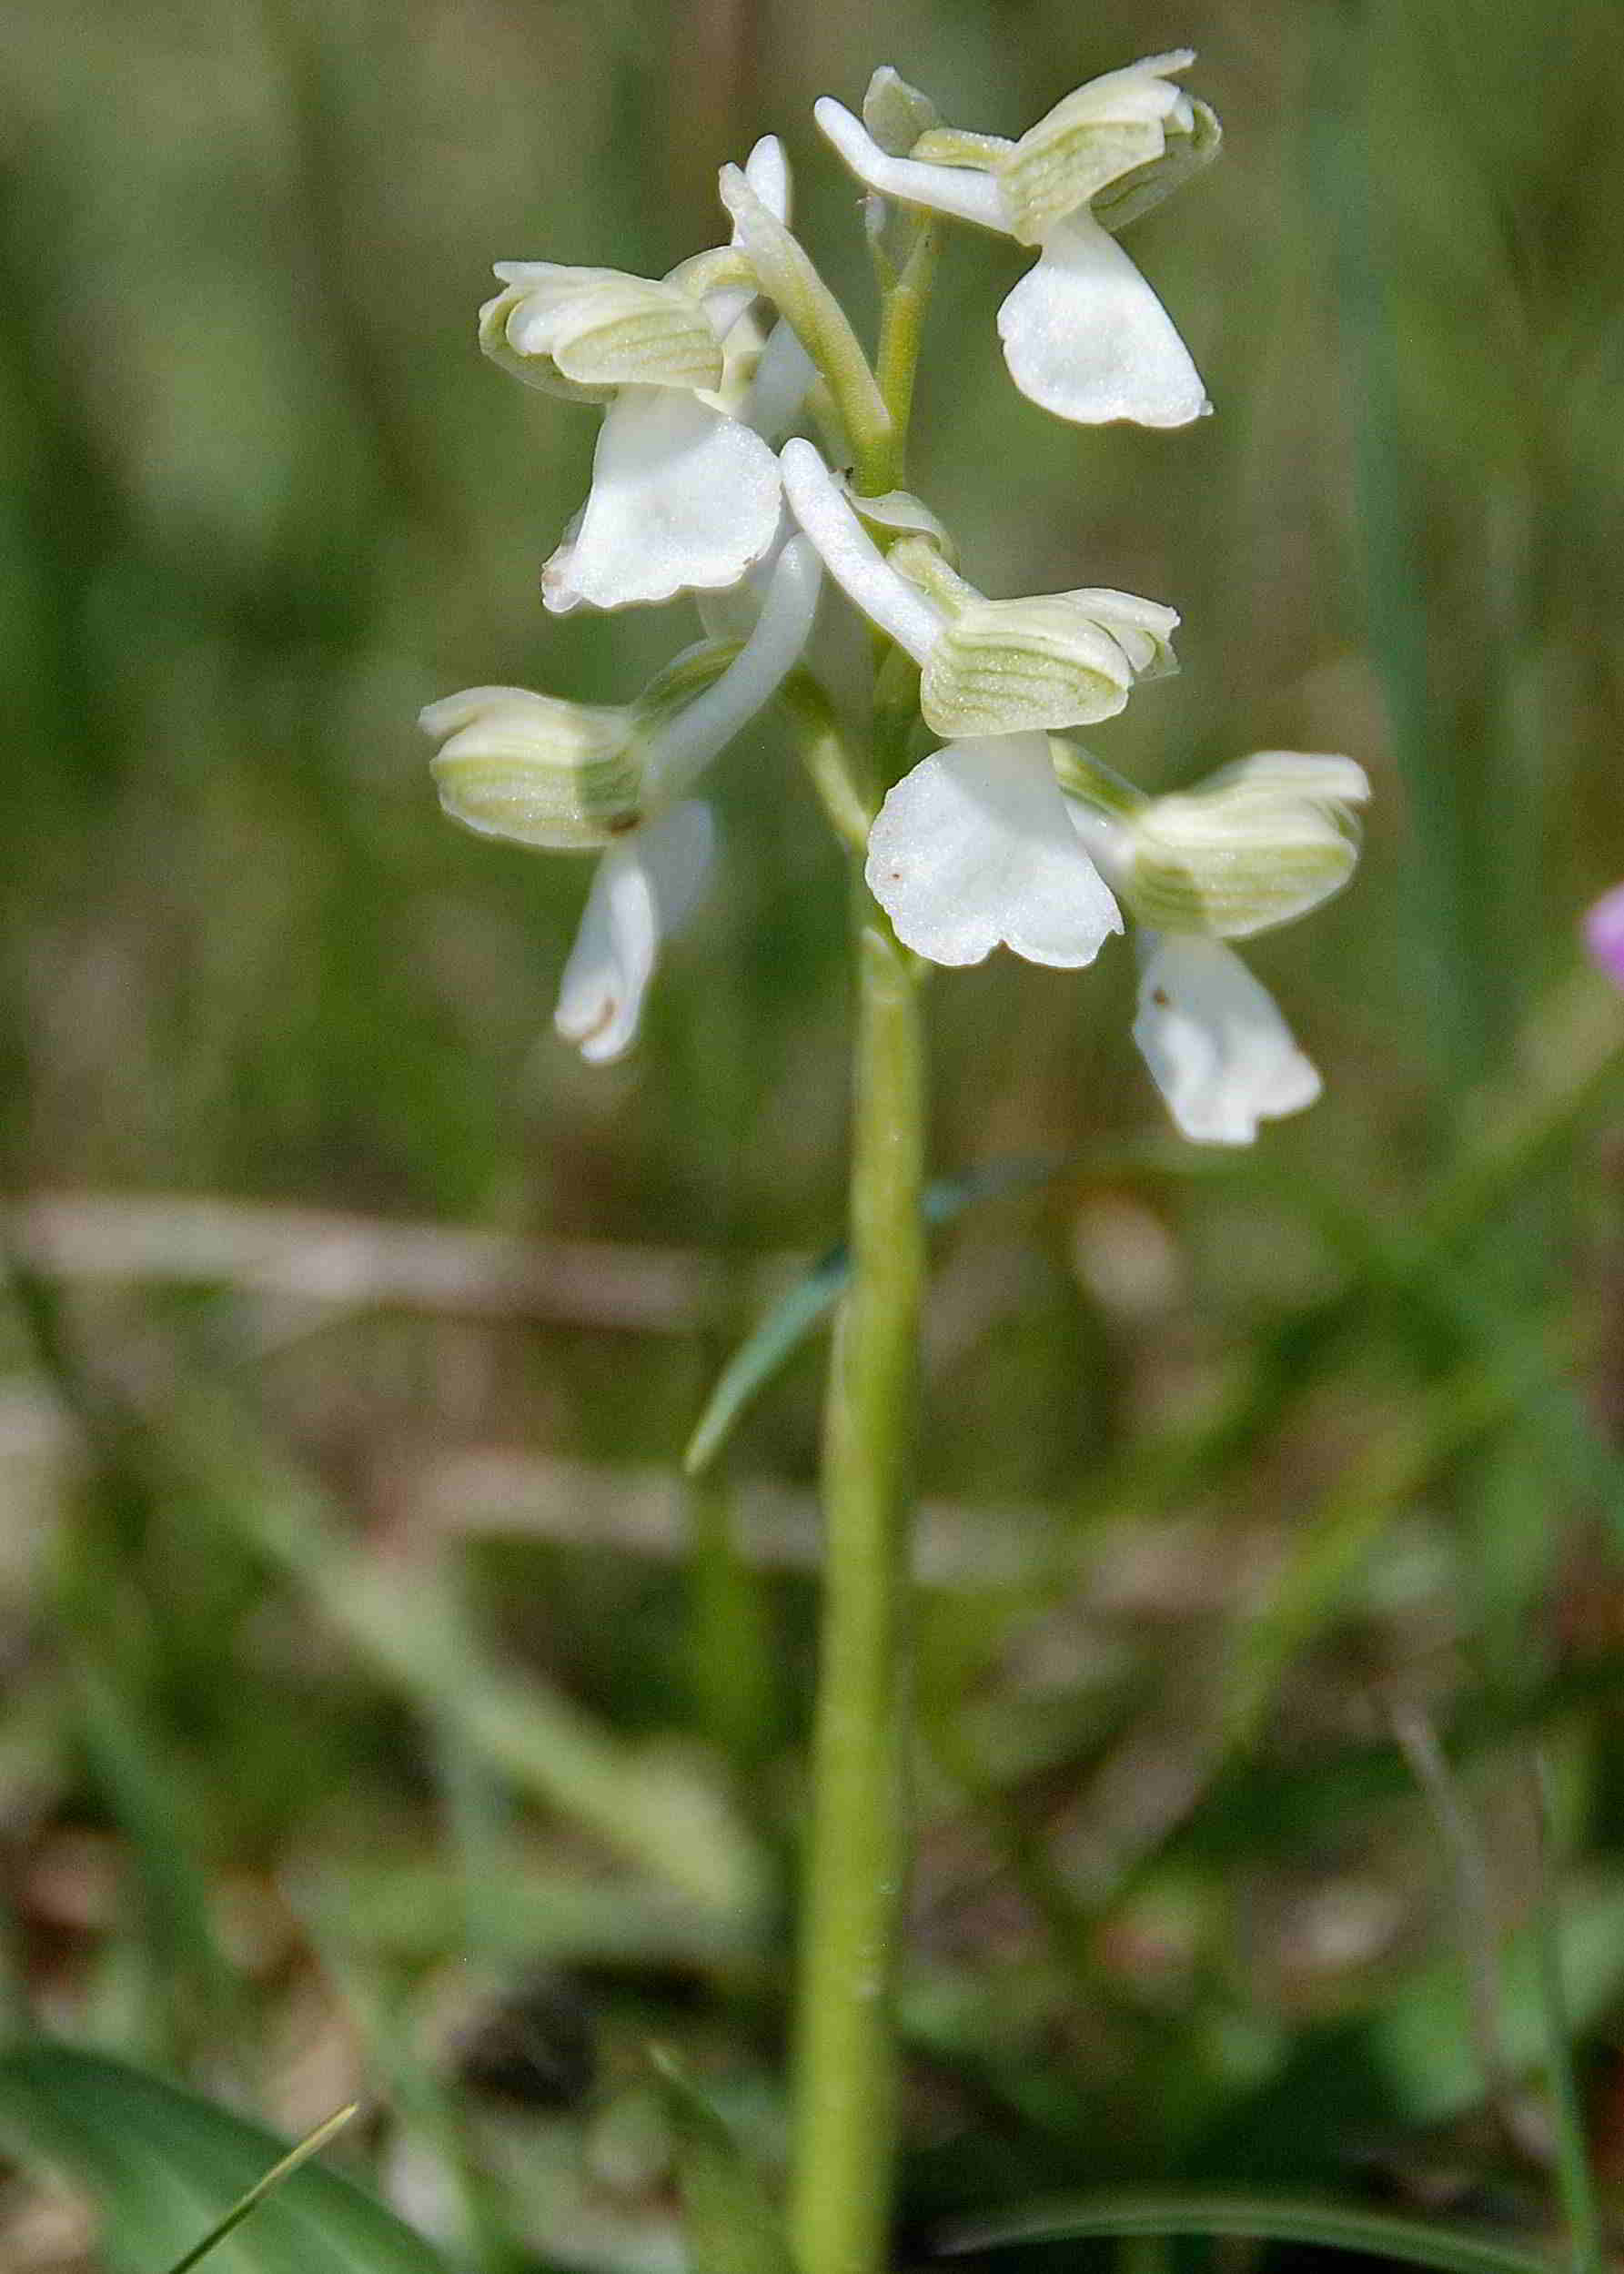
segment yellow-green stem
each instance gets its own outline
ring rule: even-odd
[[[919,1334],[924,1273],[925,1072],[920,970],[862,884],[861,842],[854,847],[851,898],[856,1004],[849,1228],[852,1275],[835,1327],[826,1401],[823,1455],[823,1602],[799,1967],[790,2230],[800,2274],[881,2274],[887,2264],[898,2134],[895,1988],[909,1876],[911,1514],[918,1406]],[[934,264],[934,232],[924,228],[883,308],[879,369],[890,442],[889,462],[859,463],[859,488],[873,495],[902,482],[924,305]],[[845,771],[845,793],[862,811],[897,777],[914,710],[897,702],[893,657],[877,654],[873,780],[856,783]]]
[[[918,1331],[924,1263],[921,1196],[923,1170],[924,1073],[918,975],[860,884],[853,897],[858,1002],[850,1226],[853,1278],[836,1326],[826,1410],[824,1457],[824,1596],[800,1980],[792,2239],[802,2274],[877,2274],[885,2263],[896,2138],[896,2061],[893,1996],[907,1882],[908,1534],[917,1409]]]

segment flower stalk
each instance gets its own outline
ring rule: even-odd
[[[861,844],[852,858],[850,902],[856,997],[848,1216],[852,1278],[836,1321],[825,1400],[822,1465],[823,1592],[812,1748],[811,1828],[803,1866],[789,2235],[801,2274],[877,2274],[886,2266],[897,2148],[899,2067],[894,2001],[910,1875],[911,1557],[925,1256],[923,1210],[927,1088],[922,970],[865,886]],[[923,312],[935,258],[935,230],[927,225],[883,301],[881,368],[900,484]],[[873,786],[883,793],[900,768],[908,720],[875,700]],[[873,671],[878,699],[895,650],[881,638]]]
[[[791,2231],[801,2274],[876,2274],[885,2263],[896,2138],[895,1977],[908,1877],[909,1550],[918,1393],[918,1344],[924,1257],[921,1200],[924,1167],[925,1072],[918,973],[859,880],[852,894],[857,1002],[850,1206],[852,1281],[836,1327],[826,1400],[823,1462],[824,1597],[812,1761],[813,1795],[800,1969]]]

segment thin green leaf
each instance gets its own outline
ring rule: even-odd
[[[1555,2274],[1555,2263],[1547,2254],[1478,2232],[1310,2199],[1267,2197],[1170,2196],[1060,2202],[956,2229],[941,2246],[950,2254],[1025,2244],[1112,2236],[1233,2237],[1343,2249],[1445,2270],[1443,2274]]]
[[[793,2265],[780,2215],[761,2177],[719,2112],[693,2086],[669,2056],[657,2050],[652,2056],[674,2136],[682,2199],[684,2233],[691,2274],[793,2274]]]
[[[284,2157],[232,2208],[221,2220],[170,2269],[170,2274],[187,2274],[281,2184],[315,2154],[318,2152],[357,2115],[358,2103],[350,2103],[327,2118]]]
[[[682,1465],[690,1475],[698,1474],[716,1457],[746,1407],[833,1309],[850,1278],[850,1250],[844,1240],[829,1249],[772,1307],[723,1368],[685,1450]],[[1070,1166],[1069,1156],[1042,1156],[994,1161],[953,1177],[934,1180],[926,1189],[923,1206],[926,1222],[935,1227],[951,1221],[980,1201],[1043,1185]]]
[[[229,2204],[234,2225],[249,2199],[257,2216],[239,2234],[217,2225],[205,2244],[217,2249],[209,2274],[447,2274],[443,2263],[428,2245],[348,2179],[318,2165],[278,2175],[276,2196],[265,2200],[267,2170],[287,2158],[287,2144],[267,2130],[151,2076],[99,2055],[37,2043],[0,2057],[0,2138],[23,2164],[51,2168],[87,2192],[104,2216],[102,2248],[111,2274],[153,2274],[153,2269],[196,2263],[198,2236]]]

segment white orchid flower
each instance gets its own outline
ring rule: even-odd
[[[1195,1143],[1238,1146],[1255,1143],[1260,1121],[1291,1115],[1316,1102],[1322,1090],[1321,1076],[1295,1040],[1272,996],[1233,951],[1212,937],[1142,932],[1138,937],[1141,969],[1134,1038],[1182,1135]]]
[[[1215,116],[1172,82],[1194,59],[1193,51],[1180,50],[1142,60],[1076,89],[1018,141],[946,129],[924,134],[910,157],[890,156],[845,106],[826,96],[814,106],[818,125],[858,177],[875,193],[973,224],[1039,249],[1039,260],[1003,302],[997,323],[1011,376],[1029,399],[1067,420],[1093,424],[1124,419],[1159,429],[1185,425],[1212,408],[1194,362],[1157,297],[1115,240],[1114,232],[1156,203],[1216,154],[1221,136]]]
[[[552,850],[598,850],[601,854],[563,978],[555,1017],[557,1030],[596,1063],[620,1057],[632,1046],[661,941],[683,920],[701,889],[713,850],[713,827],[707,809],[688,796],[709,764],[773,695],[802,655],[812,626],[821,584],[819,558],[809,541],[797,536],[779,552],[748,639],[706,642],[681,655],[630,705],[574,704],[514,687],[474,688],[427,706],[419,723],[442,746],[431,764],[445,813],[476,833]]]
[[[782,451],[786,496],[831,573],[857,606],[921,665],[921,713],[944,743],[891,789],[871,831],[865,878],[903,943],[931,961],[957,966],[980,961],[1001,944],[1029,960],[1071,969],[1087,965],[1123,921],[1113,896],[1072,825],[1050,754],[1047,729],[1105,718],[1123,709],[1135,678],[1169,669],[1174,611],[1119,592],[1083,591],[1011,601],[988,601],[955,576],[929,541],[909,536],[883,558],[847,496],[811,443],[792,440]],[[929,594],[891,564],[906,556],[935,586]]]
[[[542,572],[543,600],[552,612],[663,602],[684,591],[725,590],[768,553],[780,529],[781,481],[772,445],[797,415],[809,377],[792,340],[763,349],[748,315],[756,282],[736,238],[734,247],[698,256],[659,281],[604,269],[521,262],[495,264],[504,288],[480,309],[479,337],[486,353],[528,385],[603,408],[590,491]],[[744,171],[759,198],[781,216],[788,210],[789,177],[781,144],[767,136],[753,148]]]
[[[1294,1039],[1272,996],[1224,940],[1249,936],[1296,919],[1343,888],[1357,864],[1360,838],[1355,809],[1370,795],[1365,771],[1346,756],[1263,751],[1221,769],[1192,791],[1145,800],[1072,745],[1054,745],[1062,783],[1085,794],[1066,798],[1073,827],[1114,889],[1142,922],[1136,938],[1141,971],[1134,1037],[1181,1132],[1195,1143],[1241,1145],[1255,1142],[1259,1121],[1299,1111],[1320,1095],[1319,1075]]]

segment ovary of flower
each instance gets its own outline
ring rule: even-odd
[[[779,527],[781,483],[772,449],[745,416],[731,415],[747,391],[736,376],[742,354],[755,345],[744,318],[755,285],[737,248],[688,261],[662,281],[545,263],[497,263],[504,289],[480,309],[479,336],[486,353],[529,385],[604,406],[590,495],[543,571],[543,601],[554,612],[661,602],[681,591],[724,590],[767,553]],[[782,147],[769,136],[752,150],[745,170],[762,202],[787,210],[789,185]],[[769,409],[776,420],[801,374],[785,351],[777,359],[778,391]]]
[[[878,146],[857,117],[832,97],[818,101],[816,122],[851,168],[872,190],[1038,247],[1039,260],[1003,303],[997,321],[1011,377],[1029,399],[1067,420],[1093,424],[1125,419],[1159,429],[1185,425],[1211,409],[1193,360],[1157,298],[1111,234],[1165,196],[1216,153],[1217,120],[1171,81],[1195,59],[1184,49],[1139,62],[1078,88],[1018,141],[948,132],[925,135],[919,148],[951,153],[951,163],[933,155],[894,158]]]
[[[681,922],[697,895],[712,854],[713,830],[707,810],[686,796],[708,764],[773,695],[803,652],[815,614],[822,577],[816,552],[803,538],[786,543],[775,562],[754,628],[720,672],[715,663],[729,649],[694,651],[635,703],[619,707],[576,705],[512,688],[473,689],[427,707],[420,723],[443,746],[432,764],[446,813],[477,833],[557,850],[600,849],[601,854],[561,985],[554,1024],[594,1063],[619,1057],[632,1046],[661,938]],[[686,670],[703,690],[681,702],[671,700],[671,682]]]
[[[898,572],[868,534],[847,495],[812,443],[793,439],[782,452],[785,492],[792,511],[849,599],[921,665],[920,711],[933,732],[955,739],[1020,734],[1100,722],[1123,710],[1135,681],[1174,670],[1170,641],[1179,620],[1175,611],[1130,594],[1095,588],[1007,601],[987,600],[952,571],[934,547],[921,540],[907,541],[896,552],[932,583],[930,592]]]
[[[1141,968],[1134,1038],[1181,1133],[1195,1143],[1238,1146],[1255,1142],[1260,1121],[1294,1114],[1316,1101],[1322,1087],[1319,1074],[1296,1042],[1271,996],[1233,951],[1213,938],[1145,931],[1136,935]]]

